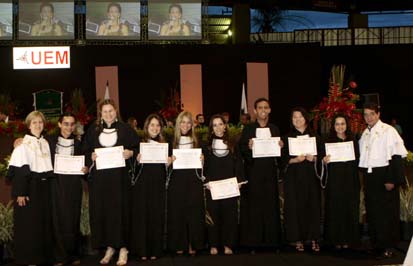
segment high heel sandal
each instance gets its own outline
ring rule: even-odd
[[[116,250],[111,247],[107,247],[107,249],[105,253],[105,256],[100,260],[100,264],[104,265],[109,263],[112,258],[113,254],[114,256],[115,251]]]
[[[116,265],[119,266],[123,266],[127,264],[128,258],[128,250],[125,248],[121,248],[119,253],[119,257],[117,262]]]
[[[217,255],[218,253],[218,251],[216,247],[211,247],[210,250],[210,254],[213,255]]]
[[[191,245],[189,245],[188,251],[189,255],[194,256],[196,255],[196,250],[193,250]]]
[[[313,241],[311,242],[312,244],[312,248],[311,246],[312,250],[313,251],[318,253],[319,251],[320,253],[320,247],[318,243],[316,242],[318,241]]]
[[[296,251],[301,252],[305,251],[304,250],[304,246],[302,242],[297,242],[295,246],[296,250]]]

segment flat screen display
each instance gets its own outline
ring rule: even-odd
[[[0,40],[11,40],[13,35],[13,29],[12,2],[10,1],[2,1],[0,0]]]
[[[202,37],[202,25],[201,21],[202,15],[201,11],[202,7],[201,1],[191,0],[174,1],[176,2],[161,0],[150,0],[148,3],[148,38],[151,40],[200,40]]]
[[[18,38],[24,40],[69,40],[74,39],[74,1],[64,0],[45,1],[27,0],[19,0],[19,15],[18,34]]]
[[[125,39],[140,39],[140,1],[131,1],[126,0],[113,2],[114,1],[110,1],[88,0],[86,4],[86,39],[116,39],[120,40]]]

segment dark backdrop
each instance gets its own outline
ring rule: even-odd
[[[298,105],[310,108],[327,95],[329,70],[333,64],[346,64],[349,73],[353,74],[359,86],[358,93],[379,93],[382,107],[382,116],[386,122],[393,116],[398,119],[405,132],[410,147],[409,133],[413,130],[409,113],[409,107],[413,94],[413,47],[408,45],[329,47],[321,47],[317,44],[254,45],[236,46],[192,45],[182,45],[99,46],[88,46],[72,47],[72,68],[68,70],[12,70],[12,47],[0,47],[0,91],[11,91],[12,97],[18,101],[23,108],[22,116],[32,109],[32,92],[43,89],[55,89],[65,91],[65,101],[73,88],[82,88],[88,102],[93,102],[95,97],[95,79],[94,66],[119,65],[120,111],[124,119],[130,116],[136,116],[140,125],[149,113],[159,110],[156,101],[171,88],[179,88],[179,64],[202,64],[203,76],[203,97],[204,111],[207,116],[220,112],[227,111],[231,113],[233,124],[238,121],[242,83],[246,81],[246,62],[267,62],[269,66],[269,77],[270,97],[272,104],[272,121],[279,125],[283,133],[289,130],[289,109]]]

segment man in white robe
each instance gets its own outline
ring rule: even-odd
[[[407,156],[407,151],[400,136],[394,128],[380,120],[380,112],[377,104],[366,104],[363,109],[364,118],[368,126],[364,131],[359,142],[360,152],[360,157],[359,166],[362,170],[364,175],[365,201],[366,205],[368,229],[371,243],[373,246],[377,258],[388,258],[393,256],[391,249],[397,245],[400,235],[399,225],[400,209],[400,203],[398,186],[405,182],[404,178],[403,163],[402,158]]]

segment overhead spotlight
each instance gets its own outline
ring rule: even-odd
[[[227,34],[230,38],[231,37],[233,33],[232,32],[230,29],[228,29]]]

